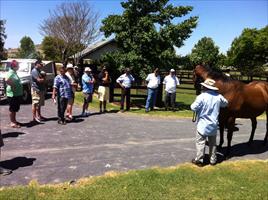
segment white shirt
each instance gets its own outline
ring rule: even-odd
[[[125,88],[130,88],[132,83],[135,80],[131,74],[127,75],[126,74],[126,73],[122,75],[116,80],[117,83],[121,83]]]
[[[72,76],[69,72],[66,72],[65,74],[69,79],[72,85],[73,84],[75,83],[75,79],[73,74]],[[75,94],[76,89],[73,85],[72,88],[72,90]]]
[[[175,93],[176,91],[176,86],[179,85],[180,85],[179,79],[174,75],[174,76],[169,75],[165,77],[163,83],[164,85],[165,83],[165,91],[169,93]]]
[[[147,87],[153,89],[157,88],[160,83],[160,77],[159,75],[155,76],[155,73],[152,73],[148,75],[146,79],[147,82],[148,80],[148,84]]]

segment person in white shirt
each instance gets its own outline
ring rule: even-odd
[[[74,102],[75,94],[78,84],[76,82],[74,74],[74,69],[73,65],[69,63],[70,64],[67,64],[66,68],[67,70],[66,75],[69,79],[71,83],[72,89],[72,98],[68,100],[67,110],[66,114],[67,120],[72,120],[73,118],[72,114],[73,106]]]
[[[131,74],[129,68],[126,68],[125,70],[125,74],[121,75],[116,81],[121,87],[122,88],[121,93],[121,106],[120,111],[123,112],[124,110],[124,101],[126,97],[126,110],[129,111],[130,107],[130,93],[132,82],[136,81],[135,80]]]
[[[167,111],[169,106],[171,103],[172,109],[172,111],[175,111],[175,107],[176,93],[176,86],[179,85],[180,85],[179,79],[177,78],[175,74],[175,70],[173,69],[171,69],[170,72],[170,74],[164,78],[163,84],[165,85],[165,93],[166,91],[165,100],[165,108]]]
[[[157,93],[160,82],[160,79],[159,70],[160,69],[156,68],[153,73],[149,74],[146,79],[147,83],[148,82],[147,86],[148,90],[148,94],[145,107],[145,112],[149,112],[149,107],[152,111],[153,110],[155,105]]]

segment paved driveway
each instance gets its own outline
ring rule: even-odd
[[[56,107],[50,100],[46,100],[46,105],[43,109],[43,114],[50,119],[43,124],[33,126],[29,121],[31,120],[31,105],[23,105],[17,117],[18,121],[24,123],[24,127],[17,129],[11,129],[8,125],[8,105],[1,105],[1,124],[5,145],[2,151],[2,161],[0,165],[14,170],[12,174],[4,177],[0,177],[0,186],[26,184],[31,180],[34,179],[42,184],[47,183],[56,183],[67,181],[75,180],[82,177],[101,175],[108,171],[124,171],[132,169],[142,169],[154,166],[171,166],[190,161],[195,156],[194,136],[195,130],[195,126],[190,119],[170,118],[160,118],[128,114],[110,113],[100,115],[96,113],[87,118],[77,118],[75,122],[69,123],[65,126],[56,124]],[[239,120],[238,123],[239,132],[235,132],[233,140],[233,158],[230,160],[241,159],[268,159],[268,146],[264,147],[261,145],[265,132],[265,121],[259,120],[258,127],[256,131],[255,141],[250,149],[245,143],[249,137],[250,127],[250,120]],[[74,112],[76,115],[80,115],[80,108],[75,107]]]

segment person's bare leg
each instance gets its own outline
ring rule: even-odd
[[[33,104],[32,107],[33,120],[35,120],[36,116],[37,108],[36,110],[36,105]]]

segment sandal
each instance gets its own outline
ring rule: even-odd
[[[12,123],[11,126],[13,128],[19,128],[22,127],[18,124]]]

